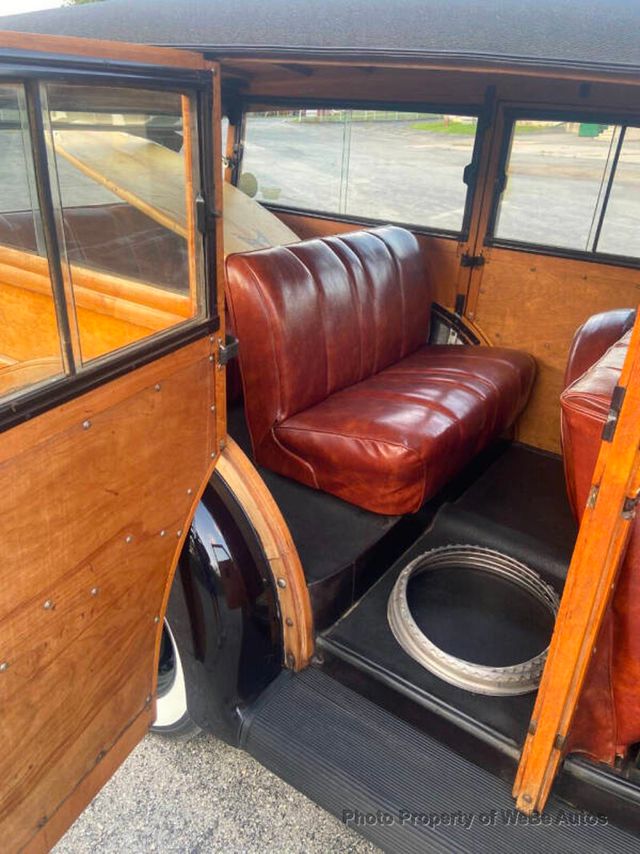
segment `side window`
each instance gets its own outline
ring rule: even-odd
[[[497,240],[580,252],[640,257],[640,130],[623,126],[580,122],[545,121],[518,119],[513,125],[510,150],[505,167],[505,183],[497,205],[493,235]]]
[[[188,214],[192,212],[199,180],[193,165],[198,162],[185,151],[185,123],[193,124],[194,111],[188,98],[177,93],[139,90],[102,90],[91,87],[51,84],[46,87],[47,118],[51,171],[57,178],[58,231],[64,255],[64,271],[74,306],[80,358],[85,361],[171,326],[198,313],[199,270],[189,270]],[[127,326],[112,321],[101,336],[96,327],[96,292],[127,303],[123,305]],[[195,128],[189,127],[189,138],[194,138]],[[167,291],[180,298],[172,300]],[[114,303],[114,320],[118,305]]]
[[[48,262],[44,245],[34,171],[34,162],[23,86],[0,83],[0,173],[2,184],[0,195],[0,397],[8,396],[23,388],[64,373]]]
[[[463,170],[472,162],[477,120],[471,116],[367,110],[308,110],[257,112],[247,114],[240,187],[257,184],[256,199],[267,203],[358,218],[398,222],[456,234],[462,232],[467,196]]]
[[[26,85],[0,82],[0,401],[53,378],[78,374],[100,357],[108,357],[122,349],[206,318],[203,238],[197,230],[196,201],[203,191],[199,171],[197,95],[188,92],[140,89],[113,84],[102,86],[32,81]]]

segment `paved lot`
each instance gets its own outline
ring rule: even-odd
[[[208,736],[200,736],[188,742],[174,742],[150,734],[138,747],[90,806],[54,849],[55,854],[136,854],[146,852],[188,852],[192,854],[215,852],[333,852],[344,854],[374,854],[375,848],[246,755]]]
[[[461,228],[466,192],[462,171],[472,160],[473,135],[428,131],[428,124],[411,121],[355,122],[351,125],[331,122],[300,122],[293,118],[270,117],[248,120],[243,167],[258,178],[258,199],[291,206],[453,230]],[[497,232],[502,238],[576,249],[591,248],[614,149],[609,131],[596,138],[581,137],[576,133],[554,128],[532,131],[519,135],[514,147]],[[632,129],[627,135],[599,246],[599,250],[619,254],[640,254],[640,134]]]

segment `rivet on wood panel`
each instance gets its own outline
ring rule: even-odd
[[[43,608],[46,610],[52,610],[56,607],[53,601],[49,599],[47,599],[43,604]]]
[[[210,406],[210,411],[215,413],[216,409],[215,403]]]
[[[294,624],[294,622],[292,618],[291,617],[287,617],[285,621],[287,626],[291,628]]]
[[[160,383],[156,383],[154,387],[155,391],[158,392],[161,390],[161,385]]]
[[[226,446],[226,440],[224,439],[220,439],[219,444],[220,451],[221,450],[223,450]]]
[[[159,532],[159,536],[162,537],[164,537],[166,535],[166,531],[163,529]]]
[[[94,596],[98,595],[99,591],[99,587],[93,587],[90,592],[92,596]]]
[[[154,623],[159,623],[160,619],[161,618],[157,615],[152,619],[154,619]]]
[[[214,451],[212,451],[210,455],[211,458],[214,459],[216,455],[216,452]]]
[[[4,662],[0,662],[0,672],[5,672],[9,667],[9,663],[6,661],[2,661]]]
[[[149,706],[152,700],[152,696],[150,694],[146,696],[145,705]]]
[[[89,420],[84,420],[82,424],[83,429],[86,430],[90,428],[91,426],[91,421]]]
[[[287,583],[285,579],[283,578],[278,578],[277,583],[278,587],[283,588],[283,589],[287,587]]]
[[[209,357],[209,361],[212,362],[214,362],[215,358],[213,355],[210,355]]]
[[[192,495],[193,491],[191,488],[189,488],[186,490],[186,494],[188,495]]]
[[[182,529],[178,529],[178,531],[176,533],[177,538],[180,538],[182,535]]]
[[[126,543],[130,543],[133,541],[133,537],[131,534],[127,534],[129,535],[126,535],[125,540]]]

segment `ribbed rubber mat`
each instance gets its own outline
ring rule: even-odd
[[[597,818],[571,809],[556,800],[545,811],[544,823],[516,814],[508,785],[314,668],[295,674],[283,673],[264,696],[245,726],[244,746],[261,763],[388,852],[499,852],[523,854],[604,852],[620,854],[639,851],[640,839]]]

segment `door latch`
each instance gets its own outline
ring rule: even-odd
[[[239,341],[235,336],[226,334],[224,344],[220,338],[219,340],[218,355],[218,368],[221,369],[225,367],[230,361],[238,356],[239,345]]]
[[[464,253],[460,258],[460,263],[462,267],[469,268],[473,268],[483,266],[485,263],[485,259],[483,255],[472,255],[468,253]]]

